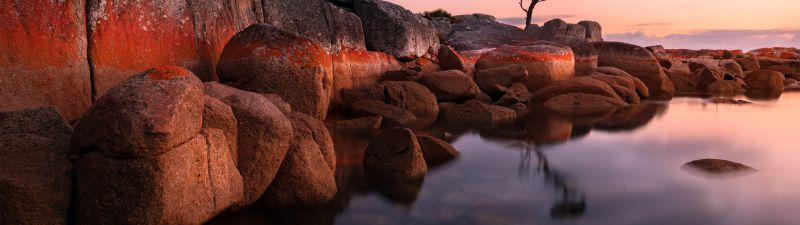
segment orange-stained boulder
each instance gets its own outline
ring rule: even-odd
[[[342,108],[342,92],[372,85],[377,84],[386,72],[393,71],[401,69],[400,62],[390,55],[380,52],[375,52],[351,49],[342,49],[337,53],[332,55],[333,77],[333,95],[331,99],[331,109],[337,109]]]
[[[99,99],[76,125],[72,138],[73,154],[80,154],[95,149],[110,157],[147,157],[159,155],[195,137],[202,127],[202,115],[204,106],[202,82],[188,70],[179,67],[169,66],[163,66],[146,71],[131,78],[111,89]]]
[[[92,102],[92,96],[90,72],[86,51],[86,32],[84,8],[84,1],[74,0],[51,1],[47,0],[0,0],[0,28],[2,35],[0,35],[0,103],[0,111],[11,111],[55,105],[68,121],[76,120],[87,110]]]
[[[650,97],[657,99],[671,99],[675,92],[675,88],[671,80],[664,72],[656,57],[648,50],[642,47],[630,44],[618,42],[596,42],[592,43],[598,52],[599,67],[616,67],[642,80],[647,86],[650,92]]]
[[[575,68],[575,58],[572,50],[568,47],[550,42],[537,42],[536,44],[529,46],[522,47],[505,45],[482,55],[475,65],[477,71],[506,66],[512,64],[520,64],[527,68],[529,76],[526,82],[526,86],[532,91],[556,81],[569,79],[574,76]]]
[[[318,44],[308,39],[271,25],[261,24],[255,24],[234,36],[224,49],[217,70],[221,82],[240,89],[260,93],[272,93],[278,95],[291,104],[293,111],[305,113],[322,120],[326,117],[331,97],[333,93],[333,81],[331,56]]]
[[[157,2],[149,1],[91,0],[87,2],[89,56],[93,65],[95,86],[98,96],[136,72],[154,65],[180,65],[191,70],[204,80],[216,80],[215,65],[223,49],[225,43],[237,32],[258,21],[252,1],[215,0],[200,0],[191,2],[175,0],[168,0]]]

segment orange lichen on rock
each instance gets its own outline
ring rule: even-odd
[[[176,66],[162,66],[160,67],[154,68],[148,71],[147,74],[148,78],[152,80],[170,80],[174,78],[192,76],[193,74],[192,72],[184,68]]]

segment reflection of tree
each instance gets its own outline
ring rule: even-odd
[[[525,150],[521,152],[521,159],[519,167],[520,176],[528,176],[530,172],[531,162],[531,157],[535,154],[537,158],[537,163],[536,172],[543,175],[545,183],[554,187],[558,195],[558,200],[551,208],[551,217],[558,219],[576,218],[582,215],[586,209],[585,194],[577,187],[575,187],[573,183],[569,183],[564,174],[551,167],[549,161],[543,151],[543,146],[539,146],[535,144],[526,144],[521,144]]]

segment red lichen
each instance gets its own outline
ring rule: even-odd
[[[191,76],[194,74],[192,72],[184,68],[176,66],[162,66],[160,67],[154,68],[148,71],[147,76],[150,80],[170,80],[174,78],[177,78]]]

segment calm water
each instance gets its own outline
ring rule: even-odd
[[[360,224],[368,225],[398,224],[621,224],[767,224],[771,225],[800,224],[800,150],[796,143],[800,142],[800,93],[785,93],[777,100],[755,100],[753,105],[710,105],[698,98],[677,98],[670,102],[652,103],[606,115],[569,119],[551,115],[535,114],[525,121],[512,125],[484,129],[440,128],[419,132],[438,134],[446,132],[453,134],[452,144],[462,153],[456,161],[431,169],[423,182],[402,184],[376,184],[365,178],[361,164],[361,157],[367,142],[337,135],[339,197],[330,206],[313,209],[278,210],[253,207],[229,216],[218,218],[210,224]],[[729,177],[713,177],[681,169],[681,164],[701,158],[720,158],[745,164],[760,170],[755,173]]]

